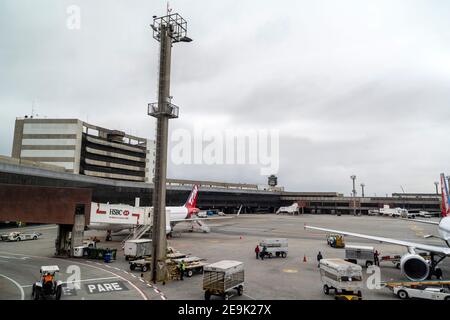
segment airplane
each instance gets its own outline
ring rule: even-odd
[[[299,212],[299,206],[297,202],[294,202],[291,206],[285,207],[281,207],[277,210],[276,214],[286,213],[291,214],[298,214]]]
[[[204,232],[209,232],[209,227],[201,222],[205,220],[228,219],[233,217],[226,217],[222,216],[218,217],[211,217],[201,218],[196,215],[201,211],[196,206],[197,203],[199,186],[195,184],[186,202],[183,206],[170,206],[166,207],[166,234],[170,235],[173,231],[175,225],[182,222],[191,222],[200,226]],[[104,222],[100,222],[92,217],[99,214],[105,216],[108,210],[100,210],[100,204],[97,204],[97,208],[93,203],[93,209],[91,209],[91,223],[85,228],[89,230],[103,230],[108,231],[108,238],[110,238],[111,232],[131,231],[137,225],[129,223],[120,224]],[[117,212],[117,215],[121,215],[124,212],[129,212],[125,215],[129,218],[130,212],[137,211],[141,211],[142,215],[146,212],[152,211],[152,207],[148,208],[140,208],[123,205],[108,205],[105,206],[112,212]],[[139,217],[139,214],[131,214],[131,216],[135,215]]]
[[[446,257],[450,256],[450,199],[448,193],[448,188],[445,175],[441,173],[441,180],[442,202],[441,211],[442,219],[438,222],[418,220],[413,220],[416,222],[438,225],[439,238],[445,242],[448,247],[417,243],[389,238],[368,235],[350,232],[305,225],[305,229],[315,230],[345,235],[365,239],[372,240],[376,242],[387,243],[402,246],[407,248],[408,252],[401,257],[400,264],[402,273],[411,281],[422,281],[430,278],[435,274],[438,278],[443,272],[437,267],[439,263],[443,261]],[[415,251],[417,250],[429,252],[431,256],[430,262],[427,261]]]

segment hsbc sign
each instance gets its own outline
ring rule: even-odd
[[[124,224],[137,225],[144,224],[144,220],[146,215],[145,208],[135,207],[130,206],[126,205],[114,205],[98,203],[91,203],[91,222],[101,223]]]
[[[110,209],[110,215],[119,216],[125,216],[125,217],[129,216],[130,212],[128,210],[114,209]]]

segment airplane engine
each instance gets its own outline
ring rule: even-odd
[[[406,277],[412,281],[422,281],[427,279],[430,271],[430,267],[428,263],[424,258],[419,255],[415,254],[405,254],[401,259],[400,264],[402,272]]]

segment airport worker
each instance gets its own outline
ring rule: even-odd
[[[259,255],[260,251],[259,245],[257,245],[255,249],[256,257],[256,259],[259,259]]]
[[[185,265],[184,260],[181,260],[181,262],[179,264],[180,280],[184,280]]]
[[[318,265],[320,268],[320,262],[323,258],[323,257],[320,251],[319,252],[317,256]]]
[[[263,248],[260,254],[262,260],[264,260],[264,258],[267,252],[267,247],[265,246],[263,246]]]
[[[47,273],[44,275],[44,284],[48,282],[52,282],[53,278],[51,274]]]
[[[374,255],[374,264],[377,266],[379,266],[379,253],[376,249]]]

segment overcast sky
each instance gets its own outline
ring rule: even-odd
[[[213,128],[223,133],[227,129],[278,129],[280,133],[280,157],[279,184],[293,191],[337,191],[348,195],[352,190],[350,175],[357,174],[359,183],[365,182],[367,195],[401,192],[401,186],[408,192],[434,192],[434,183],[442,171],[449,171],[450,69],[450,3],[446,1],[342,1],[292,1],[232,0],[196,1],[176,0],[169,5],[188,21],[189,35],[195,42],[174,44],[171,92],[181,109],[180,119],[170,121],[171,129]],[[146,115],[146,103],[156,101],[158,44],[152,37],[150,25],[153,15],[165,14],[166,1],[107,1],[1,0],[0,8],[0,154],[11,155],[15,117],[31,113],[32,101],[35,100],[35,113],[48,118],[77,118],[95,124],[150,138],[154,137],[155,120]],[[267,178],[260,175],[260,165],[176,165],[169,163],[169,178],[214,180],[263,184]],[[68,30],[66,8],[76,4],[81,10],[81,30]]]

